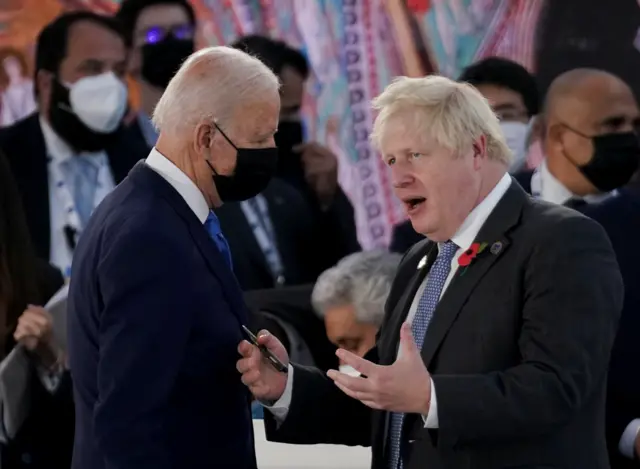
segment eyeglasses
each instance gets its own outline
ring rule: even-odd
[[[186,40],[194,38],[194,27],[190,25],[180,25],[171,27],[154,26],[147,29],[141,34],[144,44],[155,44],[162,41],[167,38],[168,35],[180,40]]]

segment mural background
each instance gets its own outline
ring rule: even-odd
[[[225,44],[244,34],[261,33],[281,38],[303,50],[309,59],[313,72],[308,88],[304,111],[308,138],[328,144],[341,158],[340,180],[356,207],[359,236],[365,248],[388,244],[392,226],[403,218],[401,207],[391,194],[387,171],[367,142],[373,117],[367,103],[397,75],[419,76],[435,72],[455,78],[464,66],[482,57],[500,55],[516,60],[537,73],[543,92],[556,74],[578,66],[600,67],[620,75],[640,91],[640,55],[638,51],[640,18],[639,0],[564,0],[560,2],[545,0],[191,0],[201,22],[201,44]],[[41,27],[63,10],[86,8],[108,14],[118,9],[119,0],[0,0],[0,58],[6,48],[11,48],[21,54],[27,67],[23,78],[28,81],[34,40]],[[11,86],[9,82],[0,80],[5,89]]]

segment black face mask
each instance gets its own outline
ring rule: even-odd
[[[52,81],[52,88],[50,100],[49,117],[51,126],[56,133],[76,152],[96,152],[101,151],[108,147],[113,141],[120,128],[110,133],[103,133],[97,132],[87,127],[77,115],[72,110],[69,98],[69,90],[60,83],[56,77]]]
[[[165,39],[157,43],[151,44],[145,44],[142,48],[142,65],[141,74],[145,81],[158,88],[165,89],[182,64],[194,51],[194,40],[175,39],[172,35],[168,35]]]
[[[638,135],[634,132],[626,132],[624,133],[612,133],[590,137],[593,144],[594,152],[590,161],[584,165],[576,165],[586,178],[601,192],[608,192],[626,185],[640,166],[640,141]],[[589,139],[589,137],[571,129],[575,132]]]
[[[270,148],[238,148],[216,124],[213,124],[233,148],[237,151],[236,165],[233,174],[228,176],[218,174],[209,161],[207,163],[214,174],[213,178],[218,194],[223,202],[242,201],[255,197],[265,189],[276,171],[278,158],[278,149],[274,147]]]

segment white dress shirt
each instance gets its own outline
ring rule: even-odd
[[[457,258],[464,252],[469,249],[487,219],[512,183],[512,178],[506,173],[489,194],[467,217],[451,240],[459,247],[451,262],[451,269],[441,293],[441,297],[445,292],[457,270],[458,266]],[[288,412],[292,396],[294,368],[289,364],[288,377],[284,393],[272,406],[263,405],[280,421],[284,421]],[[424,418],[426,428],[439,428],[436,390],[432,379],[431,386],[431,396],[429,412]],[[417,291],[409,310],[405,321],[411,323],[416,313],[419,301],[429,279],[428,274]]]
[[[202,193],[191,179],[154,147],[145,161],[145,164],[165,179],[178,193],[185,201],[201,222],[204,224],[209,214],[210,209]]]
[[[544,159],[539,167],[535,169],[531,179],[531,191],[533,196],[548,202],[560,205],[564,204],[570,199],[576,196],[567,188],[551,173]],[[616,191],[599,194],[592,194],[581,197],[588,203],[597,203],[615,194]]]
[[[73,252],[67,241],[63,228],[68,224],[66,212],[64,208],[64,202],[61,198],[56,183],[52,165],[59,167],[70,158],[74,157],[75,153],[70,147],[51,127],[44,119],[40,118],[40,123],[45,143],[47,154],[50,159],[48,166],[49,201],[50,217],[50,263],[58,268],[67,276],[72,260]],[[97,179],[97,184],[93,204],[94,209],[101,202],[103,198],[111,192],[116,185],[108,163],[100,166]],[[105,151],[93,153],[83,153],[99,160],[109,161]]]

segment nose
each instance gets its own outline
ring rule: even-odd
[[[400,169],[396,167],[391,167],[391,180],[394,188],[397,189],[406,188],[412,184],[415,179],[410,172]]]

